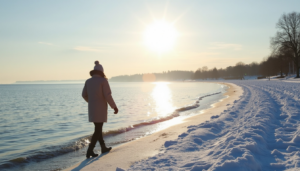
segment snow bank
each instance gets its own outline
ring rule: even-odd
[[[234,105],[224,111],[219,115],[213,116],[210,121],[197,125],[188,126],[188,131],[180,135],[174,140],[165,142],[164,147],[164,152],[147,159],[138,162],[131,166],[129,170],[210,170],[218,171],[229,170],[233,171],[246,170],[300,170],[300,105],[300,84],[276,81],[228,81],[243,87],[244,93],[240,100],[235,101]]]

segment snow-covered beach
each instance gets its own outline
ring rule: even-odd
[[[231,97],[226,99],[214,108],[207,111],[202,115],[195,116],[185,122],[162,131],[155,134],[120,147],[108,154],[81,165],[75,166],[67,170],[115,170],[119,168],[126,170],[298,170],[300,162],[300,130],[299,126],[300,110],[300,92],[299,83],[295,83],[279,81],[269,81],[262,80],[258,81],[228,81],[237,85],[243,89],[243,92],[237,87],[233,87]],[[147,141],[157,139],[163,144],[163,146],[153,145]],[[194,124],[210,118],[210,120],[199,124]],[[124,164],[124,162],[130,160],[136,162]],[[185,132],[176,135],[177,130]],[[169,130],[174,134],[168,137]],[[184,126],[187,126],[187,131],[184,131]],[[114,153],[119,155],[116,159]],[[148,153],[155,149],[152,154]],[[126,154],[128,148],[130,153]],[[129,169],[127,165],[131,165]]]
[[[300,103],[300,88],[298,83],[290,83],[278,81],[234,81],[234,83],[242,87],[244,91],[244,95],[229,108],[218,115],[213,117],[210,121],[197,125],[188,126],[188,131],[180,135],[176,140],[168,141],[164,144],[165,151],[146,160],[135,163],[129,170],[204,170],[299,170],[300,165],[300,137],[299,133]]]

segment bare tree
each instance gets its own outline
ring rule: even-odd
[[[299,74],[300,50],[300,13],[294,12],[286,14],[283,14],[276,25],[278,29],[276,36],[271,39],[271,45],[275,50],[283,47],[289,49],[293,52],[293,56],[291,56],[292,59],[297,69],[297,74],[296,78],[299,78]]]

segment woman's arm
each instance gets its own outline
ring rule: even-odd
[[[103,83],[103,93],[105,98],[107,102],[110,106],[113,110],[114,109],[117,108],[117,107],[113,99],[111,93],[112,95],[111,90],[109,84],[107,80],[106,79]],[[116,110],[115,111],[116,113]]]

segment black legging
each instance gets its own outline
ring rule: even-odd
[[[104,143],[102,132],[103,122],[101,123],[94,123],[95,127],[94,133],[91,140],[90,146],[95,147],[95,146],[97,142],[97,140],[99,141],[100,145],[103,145]]]

